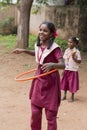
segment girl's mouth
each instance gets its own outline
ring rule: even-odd
[[[43,40],[44,40],[44,36],[42,35],[40,35],[39,38]]]

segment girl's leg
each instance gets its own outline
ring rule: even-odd
[[[70,98],[69,102],[73,102],[74,100],[74,93],[71,94],[71,100]]]
[[[71,101],[74,101],[74,93],[72,93],[71,97]]]
[[[56,111],[52,111],[45,109],[46,116],[47,122],[47,130],[57,130],[57,121],[56,123],[57,112]]]
[[[74,102],[74,93],[72,93],[72,99]]]
[[[66,100],[66,97],[67,91],[64,91],[64,95],[62,99],[62,100]]]
[[[31,113],[32,111],[31,120],[31,130],[41,130],[41,126],[42,114],[42,108],[37,106],[33,104],[31,104]]]

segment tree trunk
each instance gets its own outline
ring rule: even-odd
[[[19,48],[27,48],[28,46],[29,33],[29,29],[30,17],[30,13],[33,1],[34,0],[21,0],[19,1],[18,10],[18,23],[17,38],[17,43],[16,47]]]
[[[80,49],[83,51],[87,52],[87,0],[82,0],[80,4],[80,12],[79,23],[78,30],[80,41]]]

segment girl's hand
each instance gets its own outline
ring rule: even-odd
[[[72,57],[75,62],[80,64],[81,62],[81,60],[78,60],[76,53],[76,50],[72,55]]]
[[[45,72],[47,72],[54,68],[54,64],[56,63],[46,63],[42,65],[41,69]]]
[[[72,54],[72,57],[75,61],[77,59],[76,52],[75,50]]]
[[[14,52],[11,53],[19,54],[23,52],[24,52],[25,49],[22,49],[18,48],[12,51]]]

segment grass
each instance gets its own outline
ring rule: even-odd
[[[0,35],[0,46],[4,46],[6,49],[11,50],[15,48],[17,41],[17,35]],[[36,41],[37,37],[36,35],[29,35],[29,49],[34,49],[34,45]],[[66,40],[64,40],[60,38],[56,38],[55,41],[55,42],[59,44],[63,50],[65,50],[67,46],[67,44]]]
[[[37,36],[32,34],[30,35],[29,36],[29,49],[33,50],[34,48],[34,47],[35,42],[36,44]]]
[[[8,49],[13,49],[15,47],[17,39],[16,35],[7,35],[3,36],[5,35],[0,35],[0,46],[3,46],[7,48]]]

